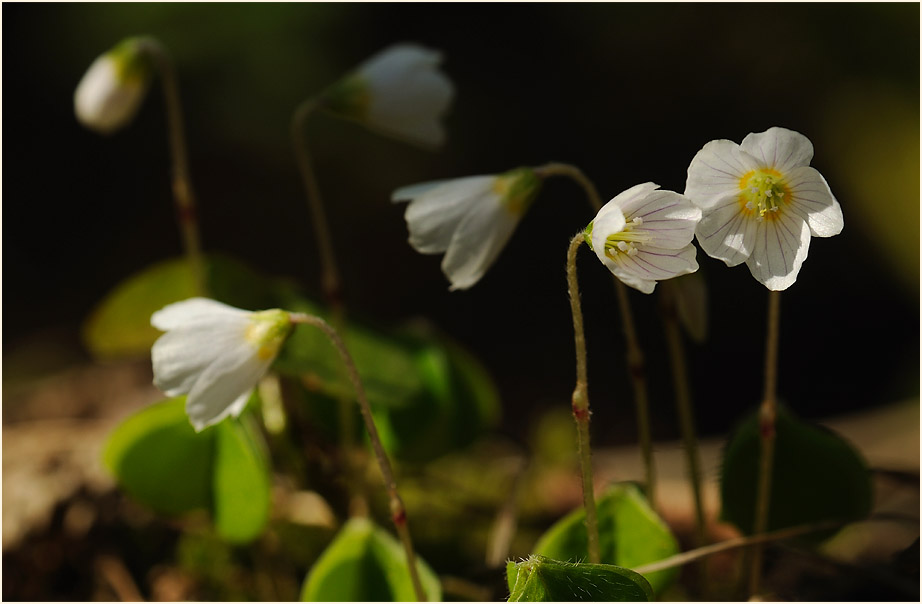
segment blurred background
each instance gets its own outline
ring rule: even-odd
[[[128,35],[153,34],[170,50],[179,73],[192,171],[205,250],[227,253],[266,274],[292,276],[319,299],[319,262],[287,132],[293,109],[375,52],[395,42],[413,41],[441,50],[457,96],[447,121],[448,143],[438,152],[423,151],[321,114],[311,120],[307,134],[332,228],[350,314],[393,325],[422,315],[464,345],[484,363],[497,382],[505,412],[500,431],[515,441],[524,441],[540,411],[568,406],[574,375],[572,328],[563,269],[568,238],[594,217],[579,188],[565,180],[550,180],[497,262],[480,283],[468,291],[450,292],[436,257],[420,256],[408,246],[402,207],[388,201],[394,188],[426,180],[499,172],[558,160],[579,166],[607,199],[645,180],[682,192],[691,158],[706,142],[782,126],[804,133],[815,145],[813,165],[825,176],[844,211],[845,229],[838,237],[814,240],[798,281],[782,297],[779,395],[801,416],[819,418],[919,397],[919,6],[915,4],[179,4],[3,5],[4,76],[3,383],[8,393],[20,384],[92,361],[79,340],[80,323],[113,286],[148,265],[182,253],[170,190],[164,111],[158,82],[131,126],[107,138],[81,128],[73,114],[73,91],[91,61]],[[687,345],[700,432],[723,435],[760,399],[767,292],[742,266],[731,269],[699,252],[709,294],[710,333],[705,343]],[[634,419],[615,296],[608,272],[585,250],[579,266],[588,336],[594,441],[601,446],[635,443]],[[655,439],[679,437],[656,295],[631,294],[639,335],[647,356]],[[15,408],[4,396],[4,420],[29,417]]]

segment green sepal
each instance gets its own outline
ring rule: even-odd
[[[519,563],[508,562],[506,567],[507,581],[510,591],[509,602],[585,601],[606,602],[652,601],[654,597],[653,589],[643,576],[631,570],[613,565],[564,562],[541,556],[535,555]]]

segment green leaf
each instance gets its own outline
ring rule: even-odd
[[[848,443],[830,430],[798,419],[782,406],[777,413],[768,531],[794,526],[830,520],[850,521],[865,518],[870,512],[872,501],[872,486],[868,469],[860,454]],[[761,449],[758,414],[756,410],[732,435],[725,450],[721,475],[722,517],[747,534],[752,533]]]
[[[416,595],[411,581],[404,551],[400,543],[387,532],[376,526],[368,518],[354,518],[349,520],[310,570],[302,587],[301,601],[416,601]],[[439,601],[441,597],[441,588],[439,580],[425,562],[417,556],[417,566],[423,587],[429,601]]]
[[[82,326],[84,343],[92,354],[99,358],[114,358],[147,354],[151,346],[161,333],[150,325],[150,315],[168,304],[198,295],[188,263],[183,257],[159,262],[126,279],[105,296]],[[210,255],[205,258],[206,277],[211,295],[214,299],[245,309],[256,310],[272,306],[266,281],[244,265],[223,256]]]
[[[613,565],[563,562],[540,556],[532,556],[519,564],[507,562],[507,580],[510,586],[509,602],[568,601],[620,602],[625,601],[652,601],[654,594],[650,585],[639,573]]]
[[[600,538],[600,558],[603,563],[631,568],[663,559],[678,553],[679,549],[677,541],[664,521],[654,512],[636,485],[627,483],[613,485],[596,501]],[[539,540],[534,549],[534,553],[558,560],[578,562],[588,558],[588,544],[585,523],[585,511],[581,508],[564,517],[549,529]],[[677,576],[679,570],[674,568],[649,573],[645,576],[656,593],[661,593]]]
[[[242,421],[230,419],[196,434],[185,413],[185,397],[176,397],[148,406],[125,420],[110,434],[104,453],[104,462],[121,486],[129,495],[162,514],[172,516],[195,510],[207,510],[211,512],[218,534],[228,541],[237,542],[249,541],[261,533],[268,519],[270,508],[270,484],[269,469],[260,434],[249,425],[245,415]]]

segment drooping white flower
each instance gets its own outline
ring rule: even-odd
[[[139,38],[129,38],[96,59],[82,78],[76,89],[74,96],[74,107],[77,118],[84,126],[104,134],[109,134],[128,124],[136,114],[145,96],[151,80],[152,70],[149,59],[143,51],[143,45]]]
[[[658,185],[648,182],[630,188],[616,196],[602,208],[587,229],[587,236],[593,251],[619,280],[644,293],[653,293],[656,282],[696,271],[698,267],[695,247],[691,244],[701,212],[689,199],[673,191],[659,190]]]
[[[542,180],[529,168],[520,168],[498,175],[485,175],[422,183],[401,188],[392,193],[392,202],[410,201],[404,214],[410,234],[409,242],[414,249],[423,254],[446,254],[440,267],[451,283],[450,290],[466,289],[474,285],[494,262],[538,193]]]
[[[437,146],[443,143],[445,134],[441,119],[448,109],[454,94],[453,84],[438,68],[442,58],[439,52],[414,44],[403,43],[392,46],[371,57],[350,74],[326,90],[322,96],[321,106],[336,115],[357,121],[381,132],[425,146]]]
[[[708,255],[722,260],[729,266],[735,266],[745,261],[754,277],[771,290],[784,290],[794,283],[807,254],[811,236],[828,237],[840,233],[844,223],[841,209],[822,175],[809,165],[813,155],[813,144],[801,134],[778,126],[761,133],[750,133],[739,145],[727,139],[708,142],[697,154],[689,166],[685,194],[704,211],[696,233],[700,245]]]
[[[193,298],[168,305],[151,316],[151,325],[165,332],[152,346],[152,360],[155,385],[169,396],[187,395],[186,411],[194,428],[199,431],[229,416],[239,416],[258,381],[267,371],[292,328],[289,313],[278,309],[255,312],[244,311],[206,298]]]

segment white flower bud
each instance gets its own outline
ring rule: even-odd
[[[77,118],[85,126],[100,133],[107,134],[114,132],[129,123],[137,112],[144,98],[150,83],[152,69],[149,61],[138,38],[131,38],[124,41],[94,61],[78,85],[74,95],[74,107]]]

